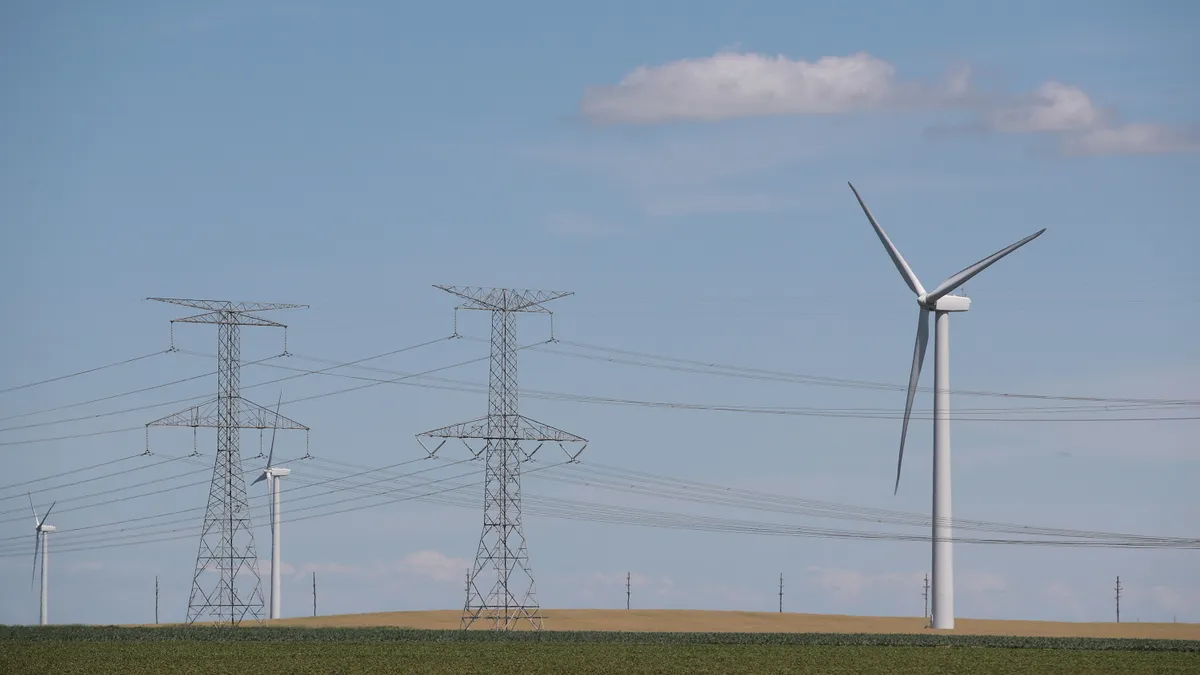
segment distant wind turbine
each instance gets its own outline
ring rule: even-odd
[[[30,495],[26,494],[30,502],[31,511],[35,521],[35,547],[31,580],[31,591],[37,574],[39,547],[41,554],[41,581],[40,604],[40,616],[39,621],[40,625],[48,625],[48,605],[47,600],[48,578],[48,554],[47,549],[49,533],[55,532],[56,528],[45,523],[56,502],[52,503],[42,518],[38,518]]]
[[[875,219],[854,186],[849,184],[861,207],[905,282],[917,297],[919,316],[916,340],[907,393],[894,492],[898,491],[906,434],[928,340],[928,316],[931,311],[936,314],[933,463],[933,528],[932,555],[933,629],[954,629],[953,573],[951,508],[949,347],[948,316],[949,312],[966,312],[970,306],[970,298],[950,294],[986,268],[1045,232],[1045,228],[1003,249],[952,275],[930,292],[926,292],[913,271]]]
[[[266,467],[262,473],[252,484],[256,484],[263,480],[267,480],[272,537],[271,590],[269,619],[280,619],[280,593],[281,589],[280,574],[280,484],[279,479],[290,474],[290,469],[273,467],[273,450],[278,423],[282,394],[281,392],[275,415],[271,442]]]

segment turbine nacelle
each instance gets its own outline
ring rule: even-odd
[[[274,467],[267,467],[253,483],[258,483],[265,479],[282,477],[290,474],[290,468]]]
[[[42,524],[36,528],[38,532],[46,533],[50,533],[55,532],[57,528],[55,526]]]
[[[930,303],[927,295],[922,295],[917,299],[920,306],[925,310],[943,312],[964,312],[969,310],[971,301],[968,297],[957,295],[946,295],[941,297]]]

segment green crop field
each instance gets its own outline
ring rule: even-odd
[[[464,634],[453,631],[246,628],[238,630],[185,628],[123,629],[103,627],[57,627],[49,628],[0,628],[0,673],[45,674],[119,673],[133,675],[167,673],[343,674],[374,673],[620,673],[1049,673],[1200,673],[1200,643],[1187,641],[1029,638],[935,635],[552,633],[507,635],[479,632]]]

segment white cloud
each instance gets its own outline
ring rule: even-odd
[[[1161,616],[1158,620],[1165,620],[1165,615],[1169,613],[1176,616],[1193,617],[1200,611],[1200,589],[1193,587],[1186,587],[1155,585],[1148,589],[1147,603],[1151,609]],[[1135,590],[1130,596],[1131,600],[1137,601],[1142,600],[1142,594]]]
[[[843,56],[825,56],[813,62],[760,54],[723,51],[709,57],[683,59],[656,66],[639,66],[614,85],[587,88],[579,106],[584,117],[596,123],[648,125],[684,120],[713,122],[737,118],[844,114],[867,110],[888,109],[961,110],[973,118],[970,123],[937,127],[933,131],[978,131],[1007,134],[1050,134],[1058,136],[1060,153],[1071,155],[1114,155],[1200,152],[1200,130],[1147,123],[1119,123],[1116,112],[1097,105],[1081,87],[1049,79],[1029,93],[1015,95],[975,91],[968,68],[956,69],[941,83],[898,80],[895,65],[864,52]]]
[[[1095,128],[1106,121],[1107,114],[1096,107],[1089,96],[1077,86],[1066,85],[1055,81],[1043,83],[1033,94],[1019,97],[1010,103],[1003,104],[996,109],[984,114],[989,129],[1004,133],[1029,133],[1070,131]]]
[[[461,582],[472,563],[468,560],[449,557],[439,552],[431,550],[424,550],[407,555],[396,564],[396,569],[402,573],[421,579],[437,582]]]
[[[299,566],[293,566],[287,563],[281,563],[281,573],[291,576],[294,580],[309,579],[313,573],[358,576],[362,574],[360,566],[338,563],[306,563]],[[262,574],[269,574],[270,563],[268,559],[263,567],[264,561],[260,561],[261,570],[265,570]]]
[[[1087,93],[1077,86],[1051,81],[1042,84],[1033,94],[1020,97],[983,114],[986,127],[993,132],[1022,134],[1051,132],[1060,134],[1060,150],[1067,155],[1118,155],[1193,152],[1200,150],[1200,134],[1193,129],[1183,129],[1162,125],[1143,123],[1117,124],[1115,113],[1098,107]]]
[[[855,570],[814,566],[808,566],[805,570],[811,574],[809,582],[842,598],[850,600],[859,598],[865,591],[872,589],[892,590],[917,588],[925,578],[923,572],[897,573],[866,573]]]
[[[1200,131],[1189,128],[1180,128],[1141,123],[1105,128],[1091,129],[1083,133],[1068,136],[1063,139],[1062,148],[1064,153],[1072,155],[1109,155],[1162,154],[1200,152]]]
[[[742,117],[841,113],[878,106],[892,94],[895,68],[889,63],[862,52],[848,56],[826,56],[814,62],[750,53],[720,52],[710,57],[678,60],[659,66],[639,66],[617,84],[586,89],[581,102],[581,112],[587,119],[604,123],[650,124],[678,120],[714,121]]]
[[[1075,619],[1081,619],[1088,616],[1080,594],[1073,586],[1060,581],[1049,582],[1045,589],[1044,597],[1052,601],[1053,605],[1060,613],[1070,616]]]
[[[355,579],[375,581],[391,578],[403,578],[437,582],[461,582],[471,562],[464,559],[450,557],[433,550],[423,550],[409,554],[398,560],[379,560],[364,564],[324,563],[307,563],[297,566],[281,563],[281,572],[296,579],[305,579],[316,573],[348,576]],[[270,560],[259,560],[260,574],[267,575],[270,570]]]
[[[910,594],[922,587],[926,572],[893,572],[871,573],[850,569],[814,566],[805,568],[809,575],[806,582],[829,592],[841,603],[858,601],[867,591],[893,593]],[[1003,578],[993,573],[969,571],[959,571],[955,577],[955,587],[961,594],[973,596],[993,596],[1007,590],[1007,584]]]
[[[1007,588],[1006,582],[1000,576],[985,572],[967,572],[956,575],[956,587],[969,593],[982,594],[1003,593]]]

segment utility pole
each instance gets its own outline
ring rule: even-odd
[[[626,609],[629,610],[630,608],[631,586],[631,573],[627,571],[627,582],[626,586],[627,594],[627,598]]]
[[[1120,601],[1122,586],[1121,588],[1120,579],[1117,575],[1116,581],[1116,585],[1115,589],[1116,593],[1115,600],[1116,598],[1116,619],[1117,623],[1120,623]]]
[[[156,574],[155,581],[155,625],[159,624],[159,584],[158,577]]]
[[[240,327],[245,326],[285,328],[283,355],[287,354],[286,325],[258,316],[262,311],[308,307],[304,305],[163,298],[148,298],[156,301],[199,309],[204,313],[171,321],[172,349],[175,323],[217,324],[218,328],[218,390],[216,399],[148,423],[146,453],[150,454],[149,427],[183,427],[216,429],[217,443],[213,474],[198,550],[186,621],[189,626],[203,615],[211,618],[218,625],[238,626],[247,616],[261,622],[264,603],[240,453],[240,430],[275,428],[309,431],[307,427],[240,396]],[[206,573],[217,570],[218,578]]]
[[[928,574],[925,574],[923,596],[924,600],[924,618],[928,620],[929,618],[929,591],[930,587]]]
[[[317,615],[317,596],[316,585],[315,572],[314,570],[312,580],[313,602],[313,616],[316,617]]]
[[[783,613],[783,575],[781,572],[779,583],[779,613]]]
[[[553,316],[544,304],[572,294],[568,292],[469,287],[434,286],[467,301],[455,309],[490,311],[492,320],[488,404],[488,414],[484,417],[418,434],[418,440],[425,449],[421,437],[442,439],[432,451],[426,449],[432,457],[451,438],[460,439],[476,458],[483,457],[485,464],[483,526],[472,571],[468,574],[468,587],[460,628],[465,630],[482,617],[496,630],[510,630],[520,621],[527,619],[535,630],[541,630],[542,622],[521,517],[520,471],[522,462],[529,461],[543,444],[558,444],[573,462],[586,446],[586,439],[518,414],[516,314],[521,313],[542,313]],[[480,575],[486,566],[495,570],[496,580],[480,589]],[[584,445],[573,455],[566,451],[565,442]],[[537,442],[532,451],[524,452],[520,441]],[[483,441],[483,447],[477,452],[469,445],[468,440]]]

